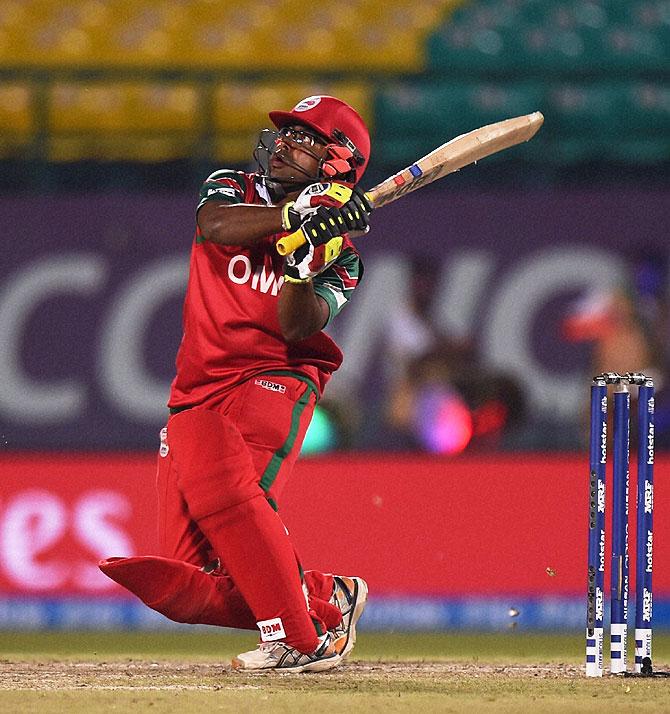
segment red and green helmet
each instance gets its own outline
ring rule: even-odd
[[[370,156],[370,138],[368,129],[362,117],[346,102],[328,95],[315,95],[303,99],[289,111],[270,111],[269,117],[278,129],[291,124],[303,125],[315,131],[329,141],[329,150],[320,167],[325,179],[337,175],[349,175],[348,180],[355,184],[360,180],[368,164]]]

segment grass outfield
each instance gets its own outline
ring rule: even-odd
[[[587,680],[583,674],[583,638],[579,635],[528,634],[517,630],[500,634],[391,634],[361,633],[351,661],[328,673],[295,675],[232,673],[226,666],[232,656],[255,645],[255,635],[203,632],[137,633],[0,633],[0,712],[87,712],[272,712],[423,712],[494,712],[498,713],[555,712],[667,712],[670,707],[670,679],[622,678],[608,676],[600,680]],[[670,634],[663,632],[654,637],[655,669],[670,670]]]

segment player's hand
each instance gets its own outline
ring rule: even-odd
[[[369,230],[369,225],[370,215],[373,209],[363,190],[356,186],[352,191],[351,198],[343,205],[341,210],[347,231],[355,231],[361,233],[367,233]]]
[[[294,202],[290,202],[284,205],[282,211],[282,223],[284,230],[292,232],[298,229],[304,220],[312,215],[319,206],[340,208],[352,197],[352,189],[339,183],[313,183],[306,187],[298,196]]]
[[[307,282],[330,266],[341,253],[343,244],[343,235],[347,230],[341,211],[337,208],[326,208],[322,206],[316,209],[312,216],[303,222],[301,226],[307,241],[294,251],[286,256],[284,263],[284,278],[287,282],[300,283]]]

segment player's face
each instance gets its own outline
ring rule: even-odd
[[[273,179],[279,180],[300,182],[309,179],[316,179],[317,175],[319,162],[326,150],[326,143],[323,137],[305,127],[298,125],[291,125],[280,129],[276,140],[275,149],[270,158],[270,174]]]

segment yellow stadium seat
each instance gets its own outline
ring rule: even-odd
[[[341,0],[337,4],[307,3],[302,0],[239,0],[229,3],[218,0],[5,0],[0,5],[0,57],[7,66],[120,68],[220,68],[228,70],[261,70],[265,69],[343,71],[354,69],[414,69],[421,65],[421,45],[427,31],[461,0],[393,0]]]
[[[199,101],[199,91],[190,85],[182,83],[109,83],[105,82],[77,83],[56,83],[49,94],[48,125],[51,135],[51,154],[57,160],[73,160],[81,158],[101,158],[149,160],[161,160],[191,155],[197,138],[197,113]]]
[[[102,67],[117,66],[138,67],[179,65],[184,51],[181,28],[188,22],[187,6],[183,3],[149,0],[134,2],[127,0],[72,0],[59,3],[49,0],[34,0],[22,3],[26,9],[12,13],[10,17],[20,16],[22,20],[3,23],[3,14],[0,10],[0,54],[2,50],[2,28],[8,34],[13,56],[11,64],[60,68],[82,66]]]
[[[316,72],[357,74],[373,71],[412,71],[423,66],[423,35],[451,8],[463,0],[393,0],[340,0],[337,5],[309,4],[302,0],[165,0],[5,0],[0,3],[0,63],[6,68],[166,70],[222,70],[234,72],[301,72],[308,77]],[[372,90],[367,79],[360,81],[223,81],[214,88],[209,104],[201,102],[201,95],[208,91],[183,82],[141,82],[129,73],[119,81],[60,81],[48,88],[47,121],[53,158],[161,158],[187,154],[196,146],[204,117],[200,112],[210,104],[213,108],[214,152],[230,161],[245,161],[253,149],[256,131],[270,123],[266,113],[273,108],[289,108],[303,97],[319,93],[335,94],[355,106],[370,125],[373,114]],[[34,108],[29,100],[8,109],[7,97],[20,91],[7,86],[0,98],[0,122],[22,127],[13,131],[15,136],[32,136]]]
[[[212,159],[216,160],[222,168],[234,165],[248,164],[250,171],[255,170],[255,163],[253,157],[253,152],[257,142],[257,133],[230,134],[216,135],[214,143]]]
[[[258,0],[254,2],[243,0],[233,3],[226,3],[208,0],[196,0],[189,5],[189,19],[182,29],[186,49],[181,58],[185,66],[196,68],[206,68],[217,67],[227,70],[245,70],[271,66],[264,47],[260,44],[259,35],[275,23],[276,10],[282,3],[277,0]]]
[[[22,35],[22,30],[28,17],[27,8],[27,3],[16,0],[5,0],[0,6],[0,62],[3,67],[9,68],[21,61],[20,56],[20,43],[19,39]]]
[[[31,135],[34,130],[34,119],[32,109],[32,87],[26,84],[18,83],[0,84],[0,133],[11,133],[23,135]]]
[[[258,52],[255,45],[253,33],[240,28],[216,22],[210,22],[189,28],[189,50],[185,58],[187,65],[197,68],[219,67],[229,70],[241,70],[252,69],[258,61]]]
[[[268,111],[279,109],[289,110],[302,98],[317,94],[330,94],[350,103],[370,125],[373,112],[372,91],[366,84],[337,81],[303,81],[292,82],[260,83],[251,85],[234,82],[224,83],[217,86],[214,96],[214,126],[216,131],[229,133],[252,130],[259,130],[270,125]]]
[[[18,83],[0,84],[0,156],[4,158],[21,155],[33,139],[35,128],[33,109],[33,91],[30,85]]]
[[[113,3],[108,3],[108,19],[104,27],[99,28],[95,44],[97,51],[96,63],[106,66],[135,67],[177,67],[184,62],[182,58],[186,50],[184,42],[184,27],[189,25],[188,4],[178,2],[141,0],[136,2],[125,0],[118,0]]]
[[[251,85],[239,82],[228,82],[217,86],[214,95],[214,126],[216,130],[231,133],[242,131],[257,130],[268,124],[268,107],[275,107],[281,103],[283,96],[281,85]]]
[[[343,43],[339,50],[339,54],[349,53],[349,68],[358,71],[379,71],[383,72],[408,71],[421,70],[423,62],[423,48],[421,40],[417,33],[410,28],[394,28],[386,30],[377,26],[369,26],[363,30],[354,38]]]
[[[160,130],[179,131],[194,130],[199,95],[197,88],[184,83],[170,84],[166,83],[130,82],[112,83],[108,82],[72,83],[55,84],[50,95],[49,127],[55,131],[125,131]]]
[[[20,23],[12,28],[12,41],[15,61],[29,66],[63,67],[75,65],[84,61],[93,51],[92,39],[80,20],[80,12],[83,6],[81,2],[50,3],[39,0],[33,3],[26,3],[27,9]]]

